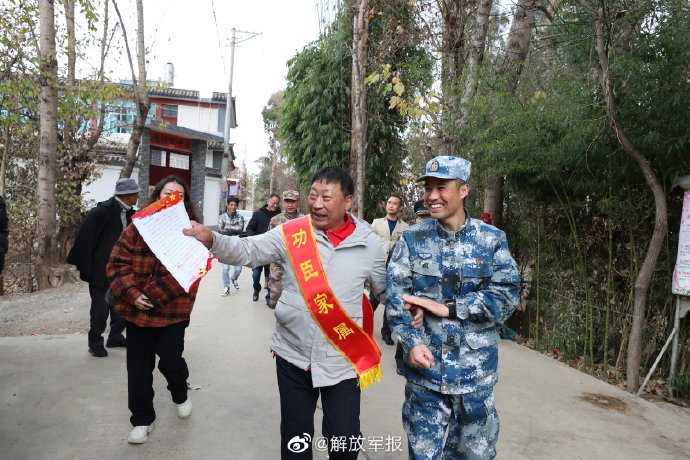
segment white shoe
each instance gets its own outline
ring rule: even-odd
[[[176,404],[176,411],[179,418],[183,419],[188,418],[191,414],[193,405],[189,396],[185,402],[180,404]]]
[[[239,285],[236,280],[232,280],[233,286],[234,286],[236,290],[239,290],[240,289]]]
[[[144,426],[136,426],[131,430],[128,438],[128,442],[132,444],[142,444],[148,440],[148,433],[153,432],[153,425]]]
[[[221,295],[221,296],[225,296],[229,295],[230,290],[228,286],[227,286],[225,287],[224,287],[223,291]]]

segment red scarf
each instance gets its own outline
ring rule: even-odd
[[[346,214],[344,218],[345,221],[343,225],[334,230],[324,230],[324,232],[331,242],[335,248],[336,247],[349,236],[354,232],[356,226],[352,218],[347,214]]]

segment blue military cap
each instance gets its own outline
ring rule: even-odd
[[[459,179],[465,182],[469,181],[471,166],[471,162],[462,158],[451,156],[438,156],[427,162],[426,167],[425,174],[416,180],[420,182],[429,177],[434,177],[442,179]]]

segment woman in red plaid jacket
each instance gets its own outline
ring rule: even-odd
[[[114,246],[106,270],[112,291],[117,299],[115,310],[126,322],[127,344],[128,400],[133,428],[127,442],[135,444],[146,442],[156,416],[153,404],[153,372],[155,365],[155,355],[159,357],[158,368],[165,377],[179,418],[187,418],[191,414],[192,404],[187,394],[188,367],[183,357],[185,329],[188,325],[196,295],[198,284],[187,293],[154,255],[134,225],[129,225]],[[175,176],[168,176],[156,185],[144,207],[176,191],[184,197],[184,205],[191,220],[200,221],[191,199],[188,187],[184,181]]]

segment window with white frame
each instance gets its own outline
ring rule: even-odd
[[[172,153],[174,152],[169,152],[169,167],[178,169],[189,170],[190,155]]]
[[[164,167],[165,165],[165,161],[166,157],[165,156],[166,152],[156,149],[151,149],[151,163],[149,163],[153,166],[159,166]]]
[[[162,113],[161,113],[163,117],[177,118],[178,114],[178,105],[162,104]]]

